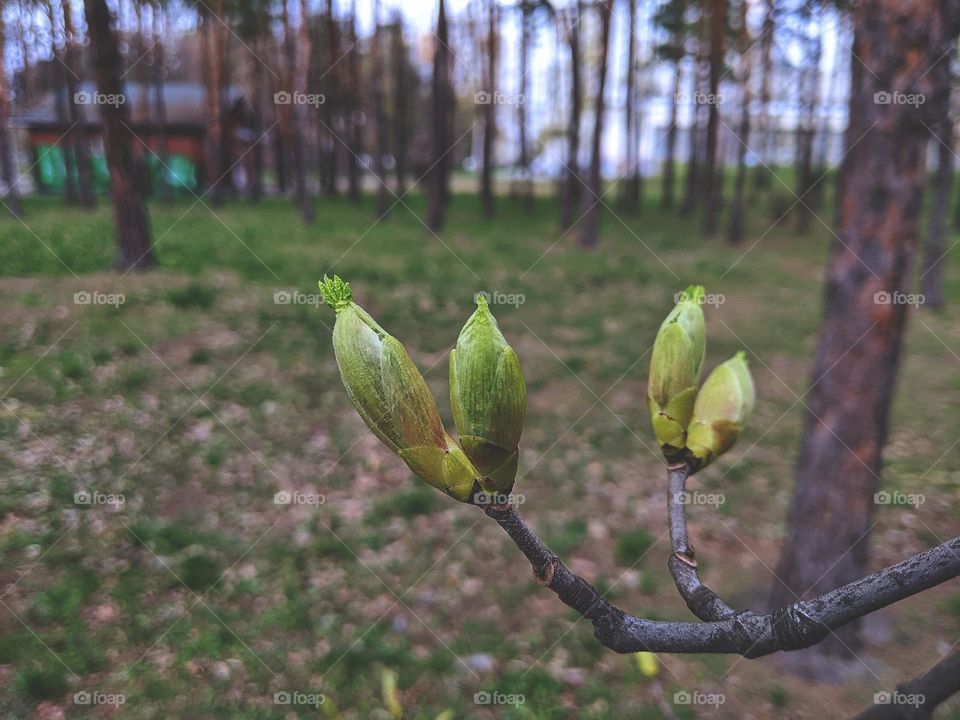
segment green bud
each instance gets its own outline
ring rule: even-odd
[[[676,460],[686,443],[686,429],[692,414],[705,354],[706,335],[702,303],[705,289],[701,286],[689,286],[680,296],[679,301],[660,326],[652,351],[647,392],[648,407],[655,436],[668,460]]]
[[[401,343],[379,326],[371,316],[353,301],[349,285],[336,276],[332,280],[326,277],[318,283],[325,302],[337,312],[333,335],[333,346],[342,381],[355,408],[372,432],[416,473],[433,486],[464,502],[469,502],[474,483],[480,477],[462,451],[444,430],[435,401],[424,379]]]
[[[730,448],[737,440],[743,425],[752,411],[755,398],[755,390],[744,352],[738,352],[735,356],[715,368],[707,378],[697,396],[687,436],[687,445],[694,469],[699,469],[711,463]]]
[[[461,330],[456,347],[450,354],[450,390],[453,415],[461,446],[482,476],[481,484],[485,491],[500,493],[509,492],[513,485],[518,467],[518,446],[523,429],[527,402],[525,385],[518,357],[501,332],[482,295],[477,295],[477,308]]]

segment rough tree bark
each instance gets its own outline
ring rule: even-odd
[[[448,159],[452,134],[452,122],[454,115],[454,97],[451,85],[451,61],[449,45],[448,24],[444,0],[439,0],[437,26],[437,38],[433,66],[432,93],[432,106],[431,110],[433,139],[432,148],[433,161],[430,172],[430,182],[428,227],[435,232],[439,232],[442,228],[449,197],[448,179],[449,171],[449,163]]]
[[[572,17],[564,13],[566,24],[564,30],[570,54],[570,116],[567,129],[567,155],[561,209],[560,228],[567,231],[574,223],[575,213],[579,211],[581,194],[581,182],[579,178],[580,129],[582,114],[582,95],[580,57],[580,26],[583,9],[581,0],[575,3]]]
[[[101,103],[100,107],[107,160],[110,170],[110,185],[113,202],[118,252],[117,268],[125,271],[146,269],[157,264],[152,249],[149,219],[142,187],[136,181],[135,160],[132,147],[133,137],[126,128],[128,122],[127,105],[123,103],[111,104]],[[122,61],[116,34],[111,26],[112,17],[105,0],[84,0],[85,16],[93,54],[95,71],[99,92],[104,95],[122,96],[123,91],[121,76]]]
[[[931,116],[946,94],[929,73],[948,38],[956,37],[958,2],[876,0],[855,6],[852,75],[849,124],[842,170],[842,193],[838,233],[827,272],[824,321],[815,360],[786,540],[771,601],[777,607],[809,594],[819,594],[862,575],[866,567],[876,492],[908,306],[889,301],[893,293],[907,291],[918,233],[926,171],[925,152]],[[826,655],[845,657],[861,645],[855,624],[820,645],[815,656],[797,670],[813,672]],[[881,92],[920,93],[927,101],[919,106],[904,103],[876,104],[873,95]]]
[[[600,50],[598,59],[599,71],[595,101],[595,116],[592,136],[591,159],[587,184],[589,197],[587,199],[588,207],[584,215],[578,244],[585,249],[595,247],[598,241],[598,230],[600,198],[602,197],[601,178],[601,165],[602,157],[601,146],[605,108],[605,95],[612,9],[612,0],[599,0],[597,7],[600,16],[601,28]]]

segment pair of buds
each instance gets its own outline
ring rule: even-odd
[[[501,496],[512,490],[518,467],[518,448],[526,413],[526,390],[519,359],[502,334],[482,295],[478,295],[477,308],[460,332],[456,347],[450,354],[450,398],[459,444],[444,428],[435,401],[425,381],[401,343],[379,326],[373,318],[353,301],[349,284],[336,277],[325,277],[319,284],[325,302],[337,312],[332,341],[341,378],[355,409],[375,435],[425,481],[459,501],[469,503],[482,502],[477,493]]]
[[[705,322],[702,307],[705,296],[703,286],[691,286],[681,294],[677,304],[660,326],[652,352],[647,395],[648,406],[655,435],[669,463],[686,462],[694,472],[714,461],[735,443],[746,420],[753,408],[755,391],[744,353],[740,352],[714,369],[698,389],[705,356],[706,339]]]

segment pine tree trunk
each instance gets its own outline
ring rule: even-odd
[[[294,151],[293,155],[296,186],[296,199],[304,224],[309,225],[315,221],[315,212],[307,184],[305,128],[308,124],[308,114],[313,107],[305,102],[307,91],[307,80],[310,62],[309,10],[307,0],[300,0],[299,10],[300,20],[295,38],[293,87],[295,92],[300,94],[300,101],[295,101],[291,108],[291,138]],[[287,30],[293,38],[293,33],[288,21]]]
[[[719,132],[720,126],[719,103],[719,84],[724,62],[724,44],[726,32],[726,20],[727,0],[713,0],[710,19],[709,86],[709,97],[706,149],[704,175],[706,206],[703,229],[706,236],[711,237],[716,233],[718,227],[723,185],[723,161],[719,154]]]
[[[575,14],[566,25],[565,32],[570,53],[571,67],[570,85],[571,89],[570,115],[567,131],[567,157],[561,209],[560,227],[563,231],[570,229],[579,210],[582,198],[579,164],[580,140],[580,128],[582,116],[582,97],[580,57],[580,25],[583,11],[582,0],[577,0],[575,7]]]
[[[747,170],[746,165],[746,156],[750,141],[751,120],[750,107],[752,99],[751,86],[752,65],[751,42],[747,18],[747,6],[744,2],[741,6],[739,37],[741,73],[740,79],[742,90],[741,107],[736,178],[727,236],[728,243],[736,244],[742,241],[744,229],[745,195]]]
[[[887,439],[889,413],[909,306],[897,301],[895,293],[907,293],[919,229],[926,168],[927,127],[946,98],[946,88],[929,72],[957,32],[958,0],[918,0],[907,5],[897,0],[874,0],[854,7],[854,35],[851,92],[838,231],[827,273],[824,320],[813,369],[794,493],[788,521],[788,532],[772,596],[774,607],[782,607],[799,597],[817,595],[865,574],[883,447]],[[856,623],[844,627],[796,661],[801,671],[814,672],[826,656],[847,657],[861,647],[860,629]],[[925,96],[923,105],[874,103],[874,94],[897,89]]]
[[[205,72],[207,113],[209,119],[206,132],[204,161],[206,194],[210,196],[211,204],[215,207],[223,206],[224,198],[222,183],[223,179],[222,152],[223,139],[222,134],[222,63],[220,33],[216,25],[223,12],[223,0],[213,0],[210,7],[202,3],[200,12],[202,17],[201,30],[202,49],[201,54]]]
[[[398,197],[402,198],[406,195],[408,128],[408,62],[403,35],[402,15],[398,14],[395,18],[393,27],[392,50],[395,77],[394,84],[394,113],[393,132],[395,147],[395,162],[396,190]]]
[[[625,169],[627,176],[626,191],[623,196],[621,205],[625,210],[634,211],[639,207],[639,171],[635,113],[636,91],[636,27],[637,0],[628,0],[628,44],[626,60],[626,87],[624,113],[624,125],[626,156],[625,161]]]
[[[594,248],[598,242],[598,232],[600,199],[602,195],[601,180],[601,165],[602,157],[601,146],[605,108],[605,93],[607,74],[607,66],[612,8],[612,0],[600,0],[597,7],[600,14],[601,28],[601,43],[598,61],[600,65],[595,104],[595,116],[591,152],[591,161],[588,178],[588,208],[584,216],[579,239],[580,246],[584,248]]]
[[[488,220],[493,219],[495,211],[493,188],[493,151],[496,134],[496,106],[491,95],[487,104],[483,106],[484,131],[483,138],[481,180],[481,200],[484,216]],[[488,27],[485,45],[486,53],[486,61],[484,85],[486,92],[493,93],[496,87],[498,46],[497,23],[497,9],[496,0],[487,0]]]
[[[152,5],[153,19],[153,64],[152,73],[154,104],[154,123],[156,128],[157,146],[157,153],[160,163],[158,186],[158,197],[163,204],[169,206],[173,201],[173,188],[168,177],[169,157],[169,138],[167,130],[167,120],[165,90],[165,57],[161,21],[161,15],[163,11],[161,4],[155,0]]]
[[[772,141],[770,123],[770,109],[773,67],[773,50],[775,27],[775,7],[774,0],[764,0],[765,11],[759,44],[761,56],[761,79],[759,93],[760,104],[758,130],[760,149],[760,161],[756,166],[754,172],[754,185],[760,189],[767,189],[770,184],[771,165],[774,161],[771,152]]]
[[[371,77],[373,96],[374,117],[376,126],[376,136],[377,148],[374,158],[374,169],[378,178],[377,217],[381,217],[388,211],[388,200],[389,190],[385,173],[383,161],[388,152],[388,135],[387,121],[384,104],[384,79],[381,72],[375,71]],[[376,68],[382,68],[385,63],[385,58],[382,45],[380,17],[380,0],[374,0],[374,34],[372,44],[373,61]]]
[[[110,187],[113,201],[118,252],[117,268],[125,271],[146,269],[157,264],[152,249],[149,219],[142,187],[137,183],[135,160],[132,147],[133,137],[126,127],[128,123],[127,105],[101,103],[100,109],[107,160],[110,170]],[[123,85],[121,77],[122,63],[116,35],[111,26],[112,17],[105,0],[84,0],[85,15],[93,54],[98,89],[101,94],[119,96],[123,94]]]
[[[449,45],[448,24],[444,0],[439,0],[437,28],[437,40],[434,58],[432,95],[433,167],[431,171],[428,226],[433,232],[438,232],[442,229],[449,197],[448,181],[449,165],[448,160],[451,140],[454,97],[451,86],[451,65]]]
[[[674,88],[671,100],[670,118],[666,136],[666,147],[662,181],[661,206],[665,209],[673,208],[675,201],[675,183],[676,149],[678,113],[682,78],[682,65],[683,55],[679,55],[675,62]],[[676,47],[682,47],[682,38],[675,38]]]
[[[359,51],[357,47],[356,20],[355,3],[348,20],[348,35],[347,40],[349,57],[346,61],[350,73],[349,88],[346,92],[347,102],[347,132],[349,149],[348,158],[348,191],[350,199],[355,202],[359,202],[361,195],[361,182],[359,158],[362,154],[362,127],[365,117],[360,108],[359,91],[361,84]]]

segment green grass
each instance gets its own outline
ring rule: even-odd
[[[888,611],[894,640],[867,648],[885,659],[886,671],[840,688],[812,687],[769,663],[718,657],[664,657],[657,681],[641,678],[632,661],[602,649],[585,623],[535,583],[524,560],[492,522],[421,483],[365,430],[341,387],[329,339],[334,315],[311,298],[323,273],[336,272],[352,283],[356,299],[408,348],[427,380],[450,427],[446,358],[479,290],[514,298],[491,308],[521,358],[531,397],[517,488],[525,517],[569,564],[626,608],[652,618],[689,618],[666,571],[663,463],[654,451],[644,400],[649,345],[677,290],[698,282],[725,301],[708,309],[708,368],[746,347],[758,386],[758,406],[737,449],[696,477],[698,490],[726,496],[720,507],[691,507],[690,531],[706,582],[743,606],[761,607],[773,577],[803,419],[802,404],[820,316],[823,266],[832,236],[819,222],[810,236],[797,236],[793,216],[768,233],[787,192],[775,184],[751,203],[747,241],[737,249],[699,237],[699,220],[661,211],[652,199],[637,213],[603,214],[598,250],[585,253],[557,229],[556,203],[540,198],[531,211],[501,197],[496,222],[482,222],[477,198],[457,194],[439,237],[423,228],[424,200],[414,195],[376,224],[374,199],[318,201],[316,225],[304,228],[290,202],[234,203],[212,212],[186,201],[150,209],[160,268],[123,277],[110,270],[114,255],[109,208],[88,214],[51,199],[26,199],[26,224],[0,217],[0,394],[0,587],[11,588],[0,606],[0,717],[31,717],[43,701],[80,715],[71,695],[81,689],[125,693],[124,717],[267,718],[316,717],[313,708],[273,705],[274,691],[324,692],[348,720],[381,714],[380,671],[394,669],[408,718],[433,718],[447,708],[458,718],[657,718],[678,689],[725,692],[727,717],[761,713],[806,718],[856,714],[881,690],[933,664],[939,641],[960,629],[956,588],[941,588]],[[886,564],[956,533],[959,455],[947,451],[957,437],[956,356],[960,351],[960,260],[948,255],[945,311],[912,310],[886,457],[884,487],[927,496],[922,507],[883,507],[874,532],[874,563]],[[525,696],[517,707],[476,706],[473,695],[482,691]],[[79,490],[125,496],[117,506],[73,504]],[[73,303],[79,291],[124,294],[119,306]],[[324,498],[322,503],[273,503],[279,491]],[[696,717],[695,708],[675,706],[676,717]]]

